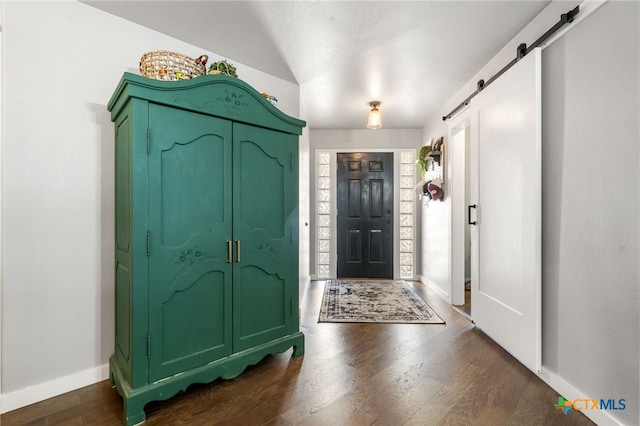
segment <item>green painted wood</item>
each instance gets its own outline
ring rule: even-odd
[[[137,387],[145,385],[148,381],[148,366],[146,340],[148,330],[146,325],[148,321],[149,271],[146,233],[148,229],[148,176],[147,172],[148,158],[146,146],[143,142],[146,138],[148,126],[148,101],[132,99],[132,117],[133,123],[131,148],[132,152],[132,190],[131,199],[133,223],[131,229],[133,245],[132,250],[132,310],[131,314],[132,328],[131,338],[133,347],[132,372],[132,386]]]
[[[115,222],[116,251],[115,256],[116,344],[114,350],[115,356],[126,375],[128,383],[135,387],[144,385],[148,383],[146,348],[147,331],[148,315],[148,263],[146,240],[146,232],[148,228],[148,196],[147,167],[148,159],[145,142],[148,125],[148,102],[136,99],[127,99],[119,115],[114,119],[116,131],[115,167],[116,171],[115,182],[116,191]]]
[[[116,271],[115,276],[115,354],[123,370],[129,379],[132,375],[132,363],[131,314],[132,308],[131,303],[132,281],[131,270],[132,266],[131,245],[131,228],[132,224],[131,203],[131,187],[132,173],[131,160],[131,133],[132,121],[128,110],[121,114],[116,121],[115,136],[116,140],[115,153],[115,175],[116,199],[115,226],[116,233],[115,244]]]
[[[231,206],[231,133],[232,125],[230,121],[151,103],[149,113],[150,136],[149,179],[150,281],[154,288],[149,294],[149,322],[150,344],[149,381],[155,381],[231,354],[232,350],[231,332],[232,264],[227,262],[228,257],[226,240],[230,239],[232,223]]]
[[[234,350],[242,350],[296,330],[298,326],[298,302],[297,298],[298,276],[298,194],[297,137],[290,134],[234,123],[234,167],[233,171],[234,187],[234,240],[240,241],[241,256],[239,262],[234,262]]]
[[[281,113],[244,82],[226,77],[208,77],[185,82],[158,82],[126,73],[108,105],[115,125],[116,176],[115,277],[115,349],[110,361],[110,380],[124,399],[125,424],[130,425],[145,421],[144,405],[150,401],[166,399],[193,383],[234,377],[265,356],[294,347],[293,356],[304,355],[304,336],[299,331],[298,302],[298,137],[305,123]],[[234,102],[218,99],[226,93]]]
[[[169,399],[181,391],[186,390],[188,386],[194,383],[208,383],[218,379],[231,379],[237,377],[249,366],[257,364],[268,355],[284,352],[293,346],[293,356],[298,357],[304,355],[304,335],[300,332],[295,332],[272,340],[264,344],[239,352],[204,365],[149,384],[140,388],[131,388],[128,383],[119,363],[112,357],[110,361],[110,381],[123,398],[124,406],[124,420],[126,425],[136,425],[146,420],[144,406],[149,402]]]
[[[112,114],[112,121],[124,106],[125,98],[135,98],[144,99],[152,102],[181,108],[229,119],[235,121],[300,135],[306,123],[281,112],[278,108],[272,105],[255,89],[242,80],[224,75],[208,75],[184,81],[160,81],[125,72],[116,90],[108,104],[108,108]]]

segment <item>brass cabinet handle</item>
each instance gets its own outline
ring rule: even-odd
[[[232,242],[231,240],[227,240],[227,249],[228,253],[227,258],[227,263],[231,263],[232,261]]]
[[[237,249],[236,258],[236,262],[240,262],[240,250],[241,252],[240,240],[236,240],[236,251]]]

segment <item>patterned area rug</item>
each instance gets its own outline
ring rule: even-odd
[[[320,312],[319,322],[416,323],[443,324],[445,323],[406,281],[378,280],[351,280],[327,280]]]

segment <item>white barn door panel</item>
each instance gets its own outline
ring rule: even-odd
[[[474,98],[471,107],[472,176],[476,177],[471,196],[472,204],[469,220],[477,223],[472,229],[472,317],[478,327],[532,371],[538,373],[541,369],[541,56],[540,49],[535,49]]]

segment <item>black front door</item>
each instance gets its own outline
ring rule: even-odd
[[[393,278],[393,153],[338,153],[337,205],[338,209],[337,274],[339,278]]]

